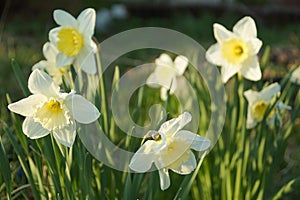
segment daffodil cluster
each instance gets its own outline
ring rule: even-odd
[[[33,72],[30,75],[28,81],[28,87],[32,95],[9,105],[8,107],[11,111],[26,117],[23,123],[22,129],[25,135],[32,139],[38,139],[52,133],[55,139],[62,144],[68,147],[73,145],[76,135],[76,121],[80,123],[87,124],[94,122],[99,118],[100,114],[97,108],[90,102],[78,94],[73,90],[69,93],[62,92],[60,85],[64,82],[71,87],[70,68],[71,65],[90,74],[95,74],[97,70],[94,55],[97,50],[96,43],[91,39],[94,33],[95,21],[95,13],[94,9],[88,8],[81,12],[77,19],[76,19],[68,13],[62,10],[55,10],[53,15],[55,22],[60,26],[49,31],[49,42],[44,43],[43,50],[45,60],[41,60],[32,67]]]

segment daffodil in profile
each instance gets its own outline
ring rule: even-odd
[[[300,66],[296,68],[292,73],[291,78],[290,76],[290,81],[296,84],[300,85]]]
[[[153,140],[148,140],[139,148],[130,161],[129,167],[136,172],[143,173],[149,170],[154,163],[159,172],[160,182],[160,186],[162,190],[166,190],[170,185],[169,169],[179,174],[184,174],[182,175],[190,174],[196,167],[197,163],[194,155],[191,149],[198,151],[206,151],[210,146],[210,140],[200,136],[187,130],[180,130],[191,121],[192,117],[189,113],[185,112],[183,114],[162,124],[158,131],[150,131],[153,138]]]
[[[39,69],[46,71],[52,78],[55,83],[59,85],[62,84],[63,77],[65,78],[66,82],[70,82],[68,74],[70,66],[67,66],[59,68],[56,67],[56,57],[58,53],[58,51],[54,45],[52,43],[48,42],[44,44],[43,49],[43,54],[46,59],[47,60],[42,60],[35,64],[32,68],[32,70]]]
[[[68,93],[61,93],[59,86],[55,84],[49,75],[40,70],[36,69],[31,74],[28,80],[28,87],[32,95],[16,102],[8,105],[9,110],[26,117],[23,123],[22,128],[25,135],[32,139],[37,139],[45,136],[52,132],[55,139],[62,144],[69,147],[72,146],[76,136],[76,121],[80,123],[87,124],[94,122],[100,115],[98,109],[90,102],[80,95],[75,94],[75,90]]]
[[[244,94],[248,102],[247,118],[246,125],[246,129],[250,129],[256,126],[258,122],[262,121],[269,106],[272,106],[273,99],[277,97],[275,96],[280,95],[281,86],[277,83],[272,83],[274,84],[269,85],[259,92],[251,90],[248,90],[244,92]],[[271,110],[266,118],[267,124],[271,127],[273,127],[275,122],[276,116],[281,126],[282,122],[281,116],[280,115],[280,111],[283,110],[289,110],[292,108],[289,106],[284,105],[281,101],[278,101],[274,106],[272,110]]]
[[[247,16],[240,20],[235,24],[233,28],[233,33],[221,25],[216,23],[213,25],[214,35],[217,41],[217,43],[213,45],[207,50],[206,55],[206,59],[211,63],[221,67],[221,73],[223,82],[225,83],[233,76],[238,73],[239,73],[245,78],[252,81],[257,81],[261,79],[262,75],[257,55],[262,45],[262,41],[257,38],[257,31],[256,27],[255,22],[251,17]]]
[[[160,57],[155,60],[156,67],[154,71],[148,78],[146,82],[148,86],[153,87],[161,87],[161,91],[160,95],[162,100],[166,100],[167,99],[168,91],[169,89],[171,94],[173,94],[177,86],[177,82],[176,78],[183,75],[188,65],[188,59],[184,56],[180,55],[176,57],[174,61],[172,59],[168,54],[162,53]]]
[[[96,65],[94,54],[96,53],[97,49],[96,43],[92,39],[94,32],[96,16],[95,9],[87,8],[81,12],[77,19],[65,11],[61,10],[55,10],[53,14],[54,20],[60,26],[50,30],[49,34],[49,38],[50,42],[54,44],[58,50],[58,54],[56,56],[56,65],[59,69],[68,65],[72,64],[79,67],[87,73],[91,74],[95,74],[97,70]]]

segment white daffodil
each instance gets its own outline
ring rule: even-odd
[[[53,81],[49,75],[42,71],[36,69],[31,74],[28,80],[28,87],[32,95],[17,102],[8,105],[8,107],[11,111],[26,117],[23,123],[22,129],[25,135],[32,139],[42,138],[52,132],[55,139],[64,145],[69,147],[72,146],[76,136],[76,125],[75,120],[80,123],[88,124],[96,120],[100,115],[100,114],[96,107],[82,96],[78,95],[73,91],[69,93],[61,93],[59,87]]]
[[[166,100],[167,98],[167,91],[170,90],[170,93],[173,94],[177,86],[176,76],[177,77],[182,76],[184,72],[188,65],[188,59],[185,57],[181,55],[176,57],[174,61],[174,63],[172,60],[170,56],[164,53],[160,55],[160,57],[155,60],[156,67],[154,71],[148,78],[146,82],[150,87],[161,87],[161,93],[160,95],[162,100]]]
[[[64,76],[67,80],[68,78],[68,76],[66,76],[68,73],[69,66],[66,66],[58,69],[56,66],[56,57],[58,53],[58,51],[54,45],[52,43],[48,42],[44,44],[43,49],[43,53],[46,60],[42,60],[35,64],[32,68],[32,70],[39,69],[45,70],[53,79],[54,82],[59,85],[62,83],[62,79]]]
[[[207,50],[206,55],[206,59],[213,64],[221,66],[221,73],[223,82],[226,83],[228,79],[237,73],[239,73],[245,78],[253,81],[257,81],[261,79],[262,75],[257,55],[262,45],[262,41],[257,38],[257,33],[256,26],[254,21],[251,17],[247,16],[237,22],[233,28],[233,32],[228,30],[220,24],[213,24],[214,31],[214,35],[217,41],[217,43],[213,45]]]
[[[97,47],[95,43],[92,39],[94,32],[96,14],[94,9],[88,8],[81,12],[77,19],[68,13],[62,10],[55,10],[53,15],[56,23],[61,26],[52,29],[49,33],[49,40],[55,45],[59,52],[56,56],[56,64],[57,68],[61,68],[68,65],[73,64],[76,66],[80,66],[83,71],[90,74],[95,74],[97,69],[96,70],[96,65],[94,55],[97,51]]]
[[[244,92],[244,94],[248,102],[247,120],[246,125],[246,129],[250,129],[256,126],[259,121],[260,123],[263,119],[266,111],[276,96],[276,95],[280,94],[281,86],[277,83],[273,83],[259,92],[254,91],[252,90],[248,90]],[[282,121],[280,116],[278,112],[281,110],[285,109],[289,110],[292,108],[289,106],[287,106],[283,104],[283,103],[279,101],[274,107],[271,111],[267,117],[267,123],[270,127],[274,126],[276,115],[281,125]]]
[[[300,85],[300,66],[295,70],[294,70],[290,78],[290,81],[299,85]]]
[[[185,112],[177,118],[168,121],[162,124],[158,131],[151,131],[154,140],[147,140],[138,150],[134,155],[131,160],[129,167],[136,172],[143,173],[149,170],[153,162],[159,171],[160,181],[160,186],[162,190],[166,190],[170,185],[169,173],[168,170],[170,169],[175,172],[179,174],[188,174],[192,172],[195,168],[197,163],[193,152],[189,149],[193,149],[197,151],[204,151],[208,149],[210,145],[210,140],[209,140],[191,132],[186,130],[181,130],[186,124],[190,122],[192,117],[189,113]]]

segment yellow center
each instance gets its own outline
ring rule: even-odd
[[[223,43],[221,47],[222,57],[228,61],[230,63],[235,65],[238,64],[242,63],[248,56],[248,50],[246,45],[243,40],[235,38],[223,42]]]
[[[65,113],[60,102],[56,100],[53,99],[43,104],[41,107],[37,108],[37,109],[34,116],[35,121],[40,122],[44,128],[51,131],[56,128],[61,128],[68,124],[69,118]]]
[[[83,46],[84,44],[83,37],[76,29],[70,28],[63,28],[58,32],[58,36],[59,40],[57,44],[58,50],[62,52],[69,57],[77,55]]]
[[[270,104],[264,101],[260,101],[256,102],[253,106],[252,111],[254,117],[258,122],[262,121],[266,111],[269,105]],[[269,119],[275,114],[275,110],[273,108],[268,115],[267,118],[268,119]]]

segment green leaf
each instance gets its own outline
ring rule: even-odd
[[[0,138],[0,170],[2,175],[5,183],[6,187],[7,198],[10,199],[11,195],[11,172],[8,159],[6,155],[6,152],[2,143],[2,139],[0,135]]]
[[[11,59],[11,63],[15,76],[20,87],[21,88],[24,95],[24,96],[28,96],[30,93],[30,92],[27,86],[27,82],[25,78],[24,80],[24,77],[19,65],[15,60],[16,59]]]

